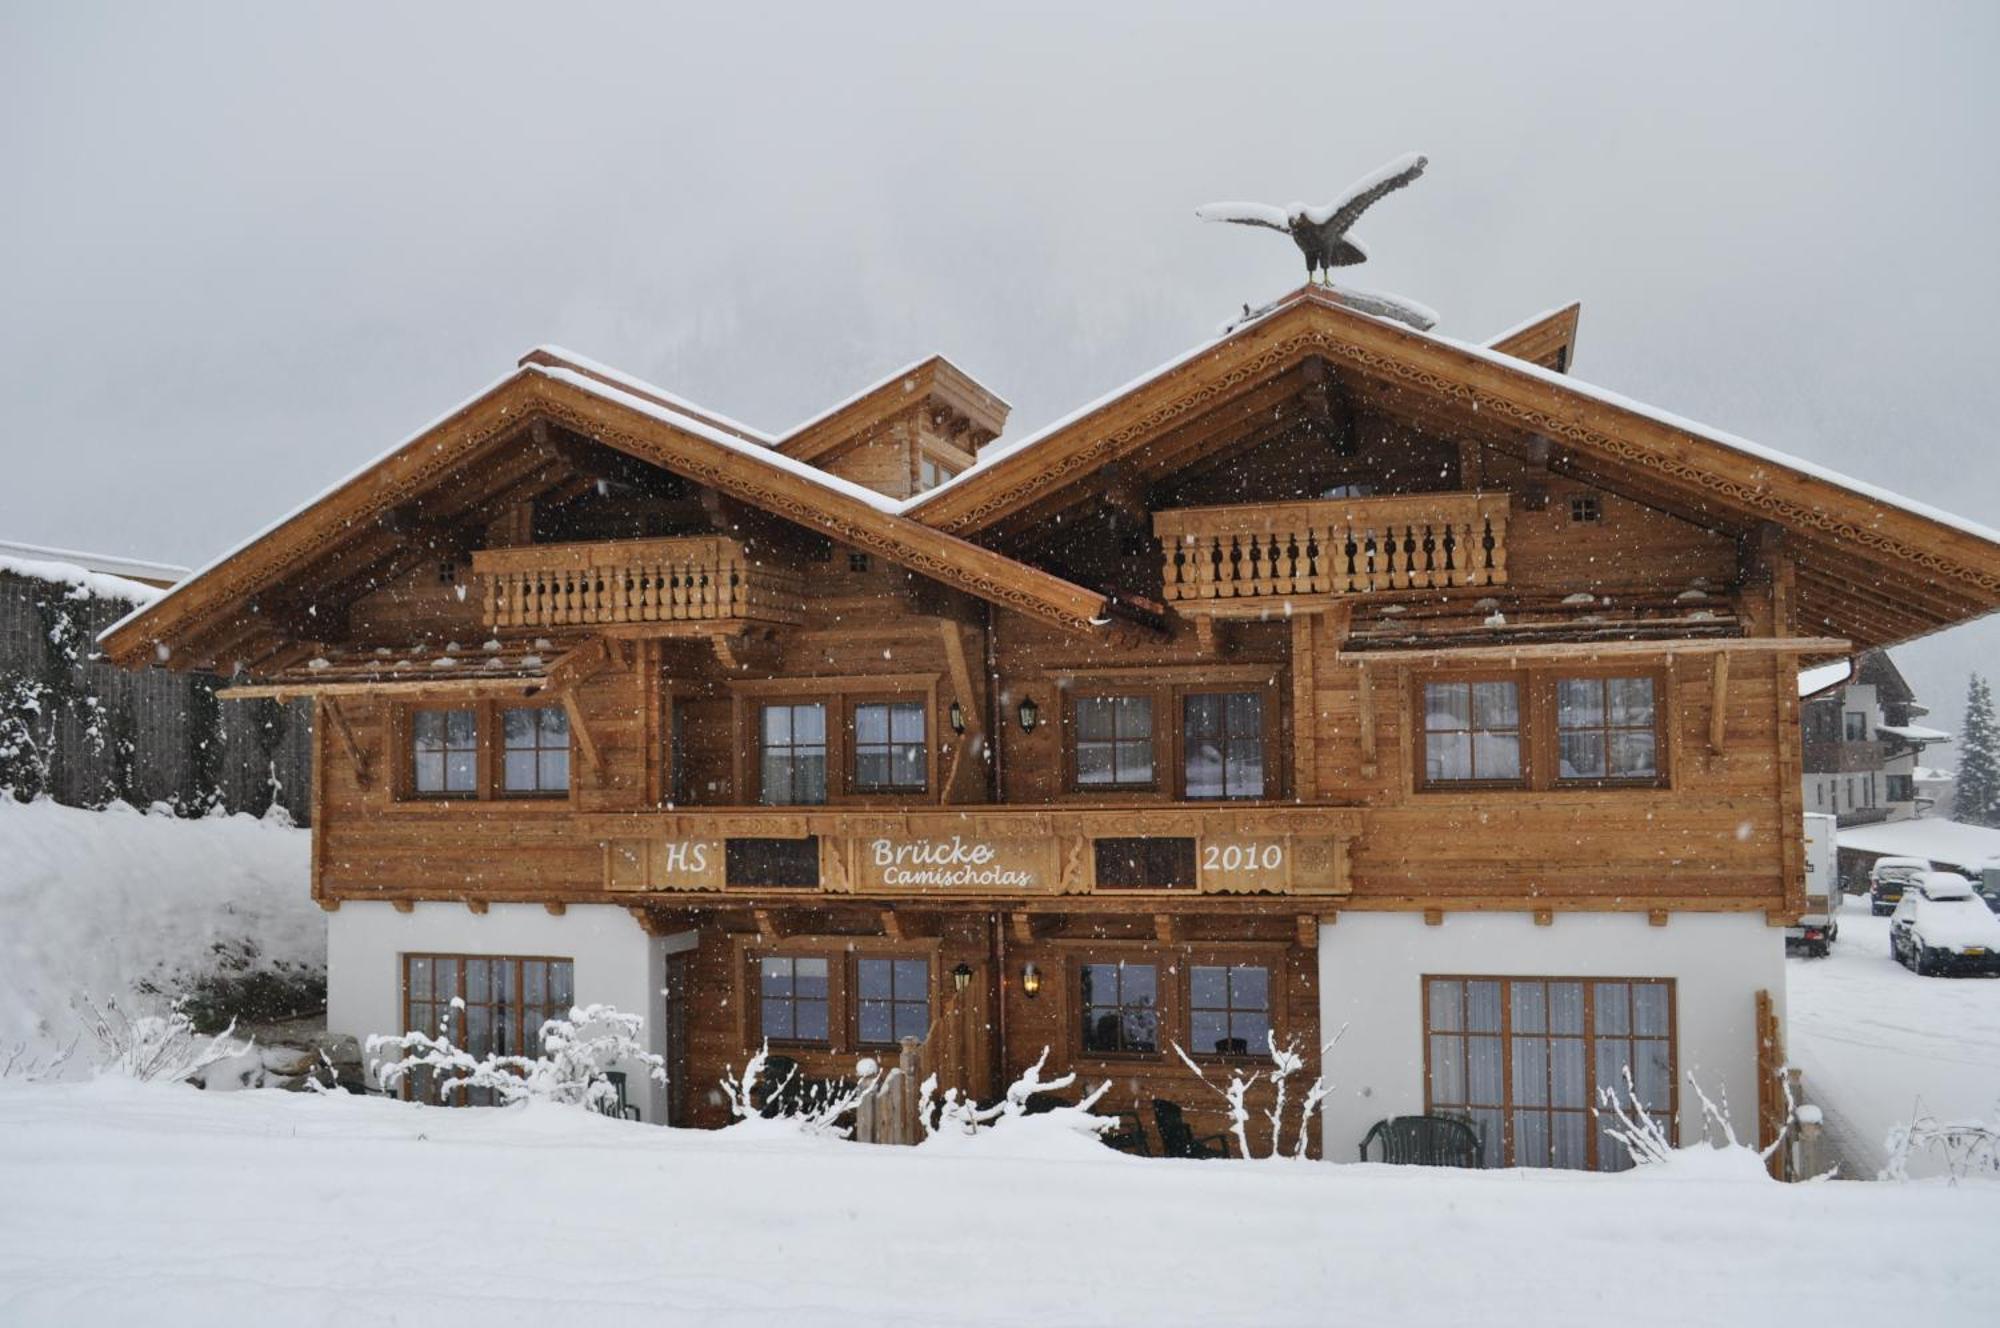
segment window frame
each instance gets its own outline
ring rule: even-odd
[[[1291,691],[1284,666],[1260,664],[1164,670],[1107,671],[1046,674],[1056,693],[1061,795],[1067,799],[1109,802],[1193,802],[1202,806],[1247,805],[1283,801],[1290,796],[1291,764],[1286,758],[1286,739],[1298,740],[1287,704]],[[1184,706],[1187,695],[1251,693],[1261,698],[1264,792],[1255,796],[1189,798],[1187,793]],[[1080,728],[1076,714],[1076,700],[1141,695],[1152,702],[1153,780],[1148,784],[1080,784],[1077,778],[1076,744]]]
[[[1064,784],[1067,792],[1085,795],[1155,794],[1161,791],[1162,748],[1160,692],[1157,688],[1129,686],[1116,690],[1094,688],[1063,692],[1061,716]],[[1113,733],[1111,740],[1114,776],[1116,772],[1118,738],[1116,723],[1119,700],[1143,699],[1147,702],[1149,717],[1148,742],[1151,752],[1149,780],[1087,784],[1081,781],[1078,751],[1082,728],[1077,712],[1078,703],[1085,701],[1112,701]]]
[[[485,766],[489,763],[479,702],[466,703],[448,702],[416,703],[407,707],[404,714],[401,770],[404,797],[411,800],[438,802],[479,800],[485,783]],[[441,776],[447,787],[437,790],[421,788],[417,771],[417,728],[420,717],[429,714],[445,715],[446,744],[442,750],[443,767]],[[469,713],[473,716],[473,780],[471,789],[455,790],[448,788],[450,770],[449,715],[462,712]]]
[[[560,701],[518,704],[511,699],[461,698],[428,699],[393,702],[389,722],[392,744],[397,754],[390,796],[401,810],[442,810],[463,805],[501,802],[547,810],[566,810],[574,806],[578,794],[579,752],[574,714],[570,715],[567,785],[563,790],[512,791],[504,789],[504,732],[501,711],[509,709],[541,709],[562,706]],[[418,713],[468,711],[474,715],[474,788],[468,791],[430,792],[417,789],[415,766],[415,726]]]
[[[1062,1014],[1073,1065],[1113,1071],[1138,1064],[1158,1064],[1185,1069],[1173,1047],[1178,1044],[1200,1065],[1269,1067],[1269,1047],[1251,1046],[1243,1054],[1197,1051],[1192,1045],[1192,971],[1194,967],[1261,967],[1267,972],[1268,1026],[1281,1047],[1294,1034],[1289,998],[1292,957],[1285,942],[1250,941],[1147,946],[1135,943],[1064,945],[1062,1000],[1066,1003]],[[1103,1052],[1084,1046],[1088,1007],[1082,1001],[1082,965],[1120,963],[1154,965],[1157,971],[1156,1050],[1152,1052]]]
[[[575,784],[576,737],[565,709],[560,703],[518,704],[494,704],[493,735],[497,744],[492,762],[494,795],[495,799],[538,801],[567,798]],[[548,712],[563,713],[565,726],[565,781],[561,791],[539,787],[540,753],[556,749],[540,745],[541,729],[539,714]],[[506,782],[506,760],[509,752],[522,750],[535,752],[538,787],[531,789],[510,789]],[[517,710],[533,711],[538,713],[535,732],[538,744],[531,748],[512,748],[507,745],[506,713]]]
[[[1596,1017],[1596,987],[1600,984],[1621,984],[1633,989],[1646,984],[1665,988],[1668,1105],[1659,1122],[1673,1144],[1678,1144],[1680,1050],[1678,1012],[1678,982],[1676,978],[1623,975],[1425,973],[1419,974],[1421,1004],[1419,1036],[1422,1042],[1423,1109],[1426,1114],[1451,1114],[1460,1104],[1437,1105],[1433,1090],[1433,1037],[1440,1036],[1472,1037],[1465,1029],[1438,1031],[1433,1025],[1432,984],[1438,982],[1499,982],[1501,1122],[1501,1167],[1529,1165],[1551,1170],[1547,1165],[1517,1161],[1515,1116],[1517,1109],[1581,1114],[1585,1121],[1585,1171],[1604,1171],[1599,1164],[1604,1124],[1596,1112],[1596,1049],[1600,1036],[1630,1042],[1638,1040],[1630,1031],[1623,1035],[1598,1033]],[[1512,985],[1516,983],[1577,983],[1582,985],[1583,1005],[1581,1015],[1585,1102],[1581,1108],[1556,1108],[1549,1104],[1515,1106]],[[1521,1036],[1551,1038],[1548,1032]]]
[[[836,748],[833,732],[838,723],[839,710],[824,698],[776,696],[757,700],[751,707],[751,768],[754,772],[754,785],[749,801],[755,805],[775,807],[806,807],[826,805],[834,797]],[[815,707],[821,711],[822,738],[818,745],[823,763],[821,799],[812,802],[789,798],[783,801],[767,801],[764,771],[767,749],[765,730],[766,711],[775,708],[787,708],[792,739],[781,747],[791,753],[790,793],[797,794],[799,777],[798,754],[802,745],[796,741],[796,710]]]
[[[938,937],[898,941],[883,937],[821,935],[767,940],[752,936],[737,937],[732,944],[737,1040],[748,1055],[762,1043],[761,961],[766,957],[823,958],[828,962],[828,1042],[771,1042],[771,1046],[798,1060],[814,1076],[852,1075],[855,1054],[880,1055],[889,1046],[859,1042],[859,982],[854,960],[861,958],[918,959],[926,962],[931,1009],[930,1030],[935,1030],[946,995],[944,945]]]
[[[841,722],[846,739],[847,754],[843,762],[842,773],[848,792],[855,796],[902,798],[920,798],[929,795],[933,788],[934,743],[932,709],[926,696],[906,691],[877,694],[846,694],[841,697]],[[923,733],[918,745],[923,751],[923,783],[915,785],[879,784],[864,783],[860,777],[859,761],[861,745],[858,728],[858,711],[865,706],[882,706],[890,708],[888,746],[892,766],[895,747],[912,745],[897,743],[894,738],[893,709],[898,706],[914,706],[923,722]]]
[[[415,1028],[412,1012],[414,1005],[411,966],[414,959],[432,961],[433,996],[422,1004],[450,1009],[450,996],[439,1000],[435,983],[437,960],[452,961],[457,967],[457,990],[452,994],[467,1003],[451,1013],[456,1017],[452,1035],[454,1045],[466,1048],[470,1001],[465,995],[465,962],[470,961],[513,964],[513,989],[518,995],[513,1020],[518,1038],[516,1054],[528,1055],[532,1039],[535,1054],[539,1054],[540,1021],[530,1030],[526,1028],[525,963],[569,965],[570,1007],[576,1004],[576,962],[572,956],[492,954],[416,950],[399,952],[400,1006],[404,1031],[418,1031],[433,1037],[437,1035],[437,1023],[421,1029]],[[468,1088],[455,1095],[459,1100],[441,1105],[479,1105],[471,1101]],[[412,1100],[416,1085],[407,1079],[398,1093],[406,1100]],[[546,1001],[541,1008],[552,1011],[560,1008]],[[561,1008],[558,1015],[545,1016],[541,1022],[568,1012]]]
[[[835,957],[821,951],[778,945],[752,957],[751,989],[755,998],[755,1026],[761,1043],[773,1046],[825,1051],[836,1049],[840,1005],[836,1002],[839,989],[837,977],[841,966]],[[762,976],[764,963],[778,959],[792,965],[792,982],[797,982],[797,965],[800,961],[817,962],[825,968],[826,995],[824,1001],[825,1038],[775,1037],[764,1031],[764,1018],[767,999],[763,990]],[[792,1008],[791,1026],[796,1032],[798,996],[786,998]]]
[[[937,1005],[938,979],[934,955],[927,953],[877,952],[857,951],[847,957],[849,999],[847,1003],[849,1030],[848,1046],[854,1049],[895,1049],[901,1045],[895,1034],[895,1006],[917,1003],[901,998],[895,985],[894,966],[900,962],[916,962],[924,965],[924,991],[925,1031],[919,1040],[927,1040],[939,1017]],[[867,1039],[861,1029],[862,1006],[866,998],[862,995],[861,966],[870,962],[888,963],[891,967],[891,995],[889,999],[891,1036],[886,1042]]]
[[[736,680],[727,683],[733,707],[733,729],[738,739],[733,757],[733,783],[739,805],[785,807],[852,806],[896,806],[929,801],[935,796],[946,749],[940,730],[939,674],[910,673],[868,677],[858,675]],[[762,802],[762,710],[765,705],[821,704],[827,711],[827,795],[824,803],[800,804]],[[858,703],[919,703],[924,709],[925,786],[879,791],[857,785],[855,767],[854,709]]]
[[[1182,1043],[1192,1058],[1203,1062],[1232,1063],[1269,1058],[1270,1046],[1248,1044],[1243,1052],[1204,1050],[1194,1046],[1193,1028],[1196,1011],[1222,1010],[1229,1016],[1249,1009],[1231,1004],[1221,1007],[1195,1005],[1194,970],[1198,968],[1223,968],[1226,973],[1235,969],[1258,968],[1265,972],[1266,998],[1263,1012],[1269,1035],[1274,1039],[1279,1035],[1279,1010],[1284,973],[1282,964],[1267,956],[1200,953],[1182,960],[1179,966],[1187,990],[1181,1013],[1186,1035]]]
[[[1624,790],[1663,790],[1673,788],[1675,685],[1670,672],[1662,663],[1568,665],[1550,664],[1519,668],[1416,669],[1411,672],[1406,698],[1407,719],[1413,739],[1410,745],[1410,788],[1416,793],[1565,792]],[[1653,682],[1655,774],[1648,776],[1563,778],[1560,773],[1559,689],[1564,680],[1646,678]],[[1521,775],[1513,780],[1431,780],[1427,776],[1425,686],[1432,683],[1513,681],[1517,685],[1520,711]]]

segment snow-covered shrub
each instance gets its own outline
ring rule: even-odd
[[[1938,1163],[1950,1185],[1967,1178],[2000,1179],[2000,1103],[1996,1103],[1991,1122],[1983,1121],[1941,1122],[1927,1113],[1918,1114],[1910,1123],[1892,1129],[1886,1139],[1887,1163],[1878,1176],[1879,1180],[1908,1181],[1908,1164],[1913,1155],[1926,1156]]]
[[[1028,1121],[1035,1132],[1057,1137],[1084,1137],[1093,1140],[1117,1123],[1111,1118],[1095,1115],[1091,1109],[1110,1090],[1111,1080],[1106,1080],[1076,1103],[1029,1115],[1029,1100],[1037,1094],[1058,1091],[1075,1083],[1074,1072],[1046,1081],[1040,1076],[1050,1051],[1046,1045],[1037,1059],[1008,1088],[999,1101],[983,1109],[953,1088],[938,1099],[936,1074],[929,1075],[921,1085],[917,1116],[926,1135],[923,1146],[983,1136],[1007,1121],[1009,1136],[1020,1134]]]
[[[1610,1088],[1600,1090],[1598,1116],[1609,1113],[1617,1123],[1604,1125],[1605,1134],[1625,1147],[1636,1169],[1654,1173],[1699,1171],[1706,1176],[1772,1180],[1768,1161],[1785,1146],[1795,1111],[1788,1076],[1781,1076],[1787,1099],[1786,1125],[1771,1143],[1760,1150],[1739,1141],[1729,1117],[1725,1095],[1719,1103],[1704,1091],[1692,1070],[1687,1075],[1687,1081],[1701,1109],[1701,1141],[1675,1148],[1665,1124],[1651,1114],[1640,1101],[1629,1066],[1624,1069],[1625,1092]]]
[[[871,1059],[860,1062],[855,1080],[807,1080],[795,1063],[782,1072],[773,1072],[767,1040],[746,1064],[740,1079],[729,1066],[720,1082],[738,1127],[757,1121],[781,1121],[786,1132],[845,1139],[852,1135],[852,1126],[842,1124],[879,1079],[879,1067]]]
[[[571,1009],[567,1017],[547,1020],[539,1031],[544,1054],[538,1057],[490,1055],[480,1059],[451,1043],[445,1023],[435,1037],[415,1030],[397,1036],[373,1035],[365,1043],[377,1079],[386,1090],[396,1092],[413,1079],[428,1078],[441,1099],[463,1098],[471,1090],[487,1090],[503,1104],[534,1100],[607,1111],[616,1107],[617,1091],[605,1073],[619,1062],[643,1065],[649,1078],[665,1083],[664,1059],[645,1050],[639,1041],[644,1019],[601,1004]],[[463,1010],[463,1000],[453,997],[452,1009]]]
[[[32,1083],[58,1078],[76,1050],[80,1039],[80,1035],[66,1044],[49,1051],[38,1050],[26,1042],[19,1042],[7,1047],[0,1047],[0,1080],[12,1079]]]
[[[101,1008],[88,998],[80,998],[77,1009],[86,1029],[99,1046],[98,1069],[102,1072],[114,1073],[140,1081],[185,1082],[218,1062],[243,1054],[248,1044],[232,1039],[233,1022],[220,1033],[204,1038],[178,1002],[152,1012],[129,1014],[113,999],[107,999]]]
[[[1217,1085],[1176,1041],[1173,1047],[1183,1062],[1205,1084],[1225,1098],[1229,1113],[1230,1133],[1235,1137],[1241,1158],[1258,1157],[1252,1150],[1247,1126],[1252,1116],[1246,1101],[1251,1088],[1261,1080],[1273,1086],[1273,1103],[1263,1114],[1269,1126],[1269,1150],[1264,1157],[1303,1159],[1309,1142],[1311,1121],[1332,1089],[1321,1073],[1316,1075],[1298,1102],[1296,1135],[1287,1154],[1285,1139],[1285,1120],[1290,1080],[1304,1068],[1304,1059],[1292,1041],[1280,1049],[1273,1033],[1266,1031],[1272,1068],[1258,1071],[1246,1078],[1240,1069],[1232,1067],[1228,1085]],[[1345,1026],[1320,1049],[1322,1067],[1326,1056],[1345,1032]]]

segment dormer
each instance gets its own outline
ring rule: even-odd
[[[980,449],[1000,435],[1010,407],[942,356],[933,356],[895,372],[793,430],[776,444],[781,453],[898,500],[933,488],[972,465]]]

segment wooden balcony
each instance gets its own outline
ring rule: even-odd
[[[731,622],[794,624],[802,620],[802,578],[798,572],[754,560],[738,540],[714,536],[514,547],[474,552],[472,566],[486,627],[493,630],[570,628],[605,625]]]
[[[1164,598],[1182,613],[1250,616],[1276,610],[1282,601],[1505,584],[1507,577],[1506,531],[1509,495],[1503,492],[1469,492],[1187,508],[1156,512],[1152,525],[1163,546]]]

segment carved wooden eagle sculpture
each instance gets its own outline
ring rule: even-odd
[[[1346,233],[1369,207],[1390,193],[1415,181],[1428,165],[1426,156],[1407,153],[1351,185],[1335,202],[1319,208],[1296,202],[1281,208],[1251,202],[1218,202],[1198,208],[1195,215],[1202,220],[1260,226],[1288,233],[1305,257],[1310,281],[1319,281],[1329,268],[1365,262],[1367,253]]]

